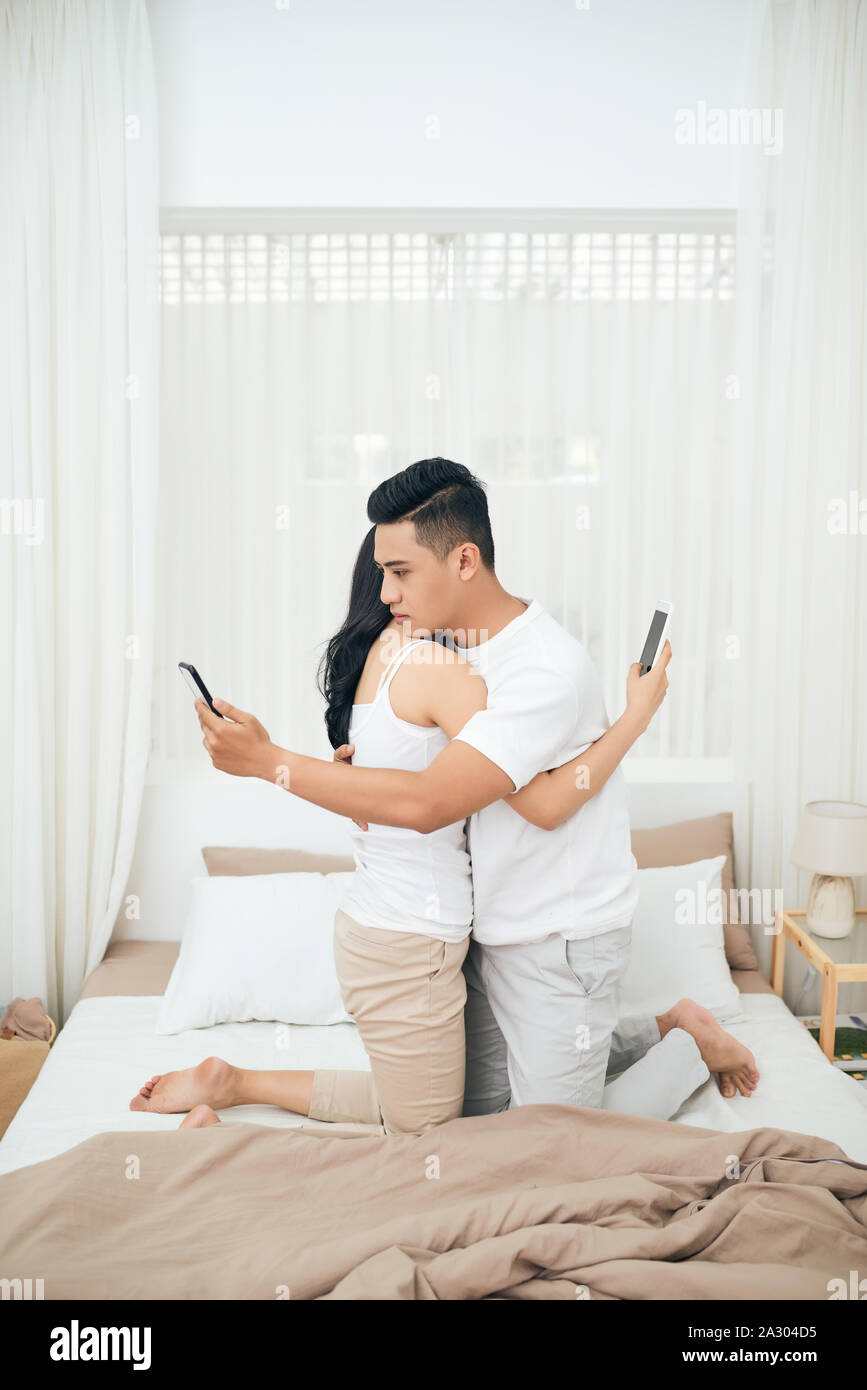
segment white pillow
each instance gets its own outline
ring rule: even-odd
[[[721,875],[725,854],[690,864],[639,870],[639,900],[632,926],[632,949],[630,962],[620,986],[619,1018],[623,1019],[664,1012],[682,997],[689,997],[706,1008],[721,1022],[743,1019],[738,993],[725,957],[721,907]]]
[[[331,1024],[350,1020],[342,1001],[333,955],[333,922],[351,873],[302,873],[204,877],[192,879],[193,896],[177,960],[164,996],[156,1025],[158,1035],[227,1022],[257,1020],[304,1024]]]

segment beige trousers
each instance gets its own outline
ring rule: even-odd
[[[315,1071],[309,1113],[311,1119],[378,1126],[385,1134],[417,1133],[461,1115],[464,1091],[465,1065],[464,1009],[467,991],[462,968],[469,944],[469,936],[459,943],[449,943],[414,932],[398,932],[362,925],[338,909],[334,927],[334,956],[345,1007],[356,1023],[371,1063],[371,1072],[323,1070]]]

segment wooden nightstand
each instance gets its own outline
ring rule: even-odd
[[[785,938],[789,938],[820,973],[822,980],[822,992],[819,1045],[826,1056],[833,1062],[836,1022],[838,985],[844,982],[867,981],[867,909],[856,909],[854,929],[846,938],[825,938],[808,932],[804,926],[805,910],[788,910],[775,914],[775,933],[772,946],[771,985],[776,994],[782,996],[785,955]]]

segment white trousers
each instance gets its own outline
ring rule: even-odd
[[[467,988],[465,1015],[467,1062],[463,1115],[487,1114],[526,1104],[555,1103],[606,1109],[667,1120],[710,1075],[693,1038],[681,1029],[671,1029],[662,1039],[654,1016],[618,1019],[619,985],[628,964],[631,947],[630,925],[583,940],[568,941],[556,933],[535,944],[489,946],[472,939],[463,967]]]

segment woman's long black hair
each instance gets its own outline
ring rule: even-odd
[[[390,608],[380,600],[382,578],[374,563],[375,536],[376,526],[372,526],[362,542],[353,571],[347,615],[340,629],[329,641],[319,666],[318,685],[327,703],[325,719],[329,740],[334,749],[347,742],[355,691],[372,643],[391,620]]]

